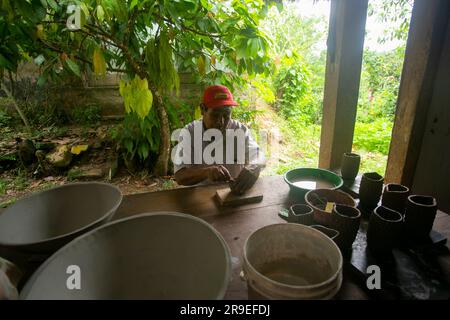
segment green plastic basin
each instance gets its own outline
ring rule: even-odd
[[[308,191],[316,189],[332,189],[330,190],[339,189],[343,185],[343,181],[341,177],[334,173],[328,170],[316,168],[296,168],[285,172],[284,179],[289,186],[291,195],[298,203],[304,203],[304,196]]]

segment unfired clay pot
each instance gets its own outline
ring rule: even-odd
[[[352,153],[344,153],[342,157],[341,168],[341,175],[343,179],[350,180],[354,180],[356,177],[358,173],[360,165],[360,157],[358,154]]]
[[[410,195],[408,199],[406,206],[405,217],[405,230],[406,236],[410,240],[414,241],[427,239],[431,231],[433,225],[437,210],[437,203],[436,199],[430,196],[418,195]]]
[[[403,185],[399,184],[395,184],[391,183],[386,185],[382,197],[382,205],[389,208],[404,214],[406,201],[409,194],[409,188]]]
[[[332,214],[332,227],[338,231],[339,231],[340,242],[343,249],[347,249],[351,247],[354,241],[360,226],[361,212],[356,208],[351,206],[336,204],[333,209]]]
[[[403,223],[403,217],[399,212],[392,210],[383,206],[379,206],[374,210],[370,217],[367,233],[367,244],[372,253],[379,254],[384,254],[390,252],[393,248],[397,246],[402,231]]]
[[[380,199],[382,193],[383,185],[384,178],[376,172],[372,172],[368,173],[365,173],[362,175],[359,192],[360,202],[361,205],[369,209],[373,209],[377,206]]]

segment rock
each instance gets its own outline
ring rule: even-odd
[[[69,171],[67,175],[68,179],[71,180],[76,180],[74,179],[83,180],[94,180],[103,178],[104,174],[103,170],[101,168],[95,167],[86,166],[82,167],[75,167],[70,170]]]
[[[28,165],[34,162],[36,158],[35,157],[36,148],[32,140],[27,139],[23,140],[20,138],[16,139],[17,143],[17,147],[18,153],[20,159],[24,165]]]
[[[67,145],[60,145],[60,146],[56,148],[56,150],[51,153],[47,154],[46,159],[48,163],[55,167],[62,168],[68,167],[72,159],[72,155]]]

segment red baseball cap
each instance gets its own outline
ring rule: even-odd
[[[224,86],[220,85],[214,85],[206,88],[203,97],[202,103],[208,108],[215,108],[229,106],[237,106],[238,104],[233,98],[233,96],[228,88]]]

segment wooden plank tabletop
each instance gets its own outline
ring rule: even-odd
[[[187,187],[165,191],[128,195],[124,197],[123,201],[113,220],[148,212],[163,211],[180,212],[200,217],[212,225],[224,238],[230,247],[233,265],[232,280],[228,288],[225,299],[247,299],[247,291],[246,284],[239,277],[242,264],[242,251],[246,240],[251,233],[264,226],[277,223],[286,223],[278,215],[279,210],[288,207],[300,200],[290,198],[289,189],[282,176],[261,177],[255,186],[261,190],[264,196],[261,202],[244,205],[237,207],[220,207],[214,196],[216,190],[227,186],[222,184]],[[360,286],[360,281],[344,266],[344,281],[341,289],[335,299],[369,299],[369,292]],[[450,216],[439,211],[436,217],[434,225],[435,230],[450,238]],[[450,255],[444,255],[440,259],[443,270],[447,273],[450,284]],[[450,248],[448,241],[446,246]]]

